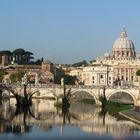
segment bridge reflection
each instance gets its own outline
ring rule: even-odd
[[[10,133],[8,132],[17,133],[26,133],[31,131],[32,126],[37,126],[46,131],[53,129],[54,125],[62,126],[66,125],[71,126],[77,126],[81,129],[87,132],[101,134],[109,134],[115,137],[119,136],[128,135],[133,132],[130,130],[137,129],[135,128],[140,129],[140,126],[132,122],[127,120],[119,121],[115,118],[107,113],[105,114],[101,114],[101,108],[79,102],[71,102],[70,108],[65,113],[60,109],[56,108],[54,105],[55,101],[53,100],[49,100],[33,99],[32,104],[32,105],[29,109],[16,113],[16,105],[15,107],[16,100],[13,98],[11,98],[6,100],[2,100],[2,104],[0,106],[0,132],[3,133]]]

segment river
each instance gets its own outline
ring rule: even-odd
[[[54,100],[33,99],[33,104],[29,109],[23,110],[17,110],[16,106],[16,102],[14,98],[9,99],[1,100],[0,105],[0,139],[8,140],[14,139],[14,140],[18,139],[22,140],[27,139],[25,140],[36,139],[74,139],[96,139],[113,140],[136,139],[140,139],[140,125],[126,119],[118,120],[114,117],[107,113],[102,115],[101,108],[93,105],[89,105],[81,102],[70,102],[70,108],[66,112],[62,112],[61,108],[57,108],[54,106],[55,102]]]

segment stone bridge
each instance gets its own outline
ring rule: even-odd
[[[71,98],[76,94],[78,93],[80,96],[81,99],[85,94],[85,93],[91,96],[90,98],[93,98],[98,106],[100,103],[99,97],[103,96],[104,89],[105,87],[105,95],[107,100],[110,100],[116,97],[117,97],[119,101],[121,96],[122,99],[123,97],[123,101],[127,100],[128,97],[135,106],[140,97],[139,94],[139,87],[133,86],[130,87],[126,86],[117,87],[113,86],[114,87],[105,86],[107,87],[101,86],[94,86],[76,85],[65,85],[65,90],[64,88],[64,86],[52,84],[53,85],[37,84],[39,85],[27,85],[27,93],[31,95],[31,93],[33,97],[40,98],[53,98],[57,99],[61,98],[64,94],[64,89],[65,91],[66,96],[70,96],[68,97]],[[3,96],[7,95],[9,92],[9,95],[11,95],[15,93],[17,93],[21,95],[24,95],[24,87],[20,85],[2,85],[1,84],[0,89],[3,90]]]

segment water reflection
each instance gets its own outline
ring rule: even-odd
[[[77,129],[78,128],[80,128],[80,131],[75,131],[76,135],[80,138],[81,134],[86,135],[93,137],[96,135],[103,136],[105,137],[110,136],[114,138],[123,138],[136,136],[136,137],[140,138],[140,133],[138,130],[140,129],[140,125],[139,125],[127,120],[122,120],[118,121],[117,119],[110,115],[106,112],[101,112],[101,108],[79,102],[71,102],[70,104],[70,108],[64,112],[64,110],[62,113],[62,109],[59,109],[54,106],[55,101],[53,100],[49,100],[33,99],[33,103],[32,107],[28,108],[25,110],[17,110],[16,105],[15,107],[16,102],[17,101],[13,98],[5,100],[2,100],[0,106],[0,134],[1,132],[0,138],[2,134],[8,135],[6,134],[10,133],[19,134],[23,133],[31,135],[37,131],[32,128],[38,127],[40,131],[40,133],[43,133],[45,137],[47,137],[52,134],[53,134],[53,136],[57,135],[55,129],[58,128],[59,130],[59,135],[60,137],[72,135],[73,131]],[[67,131],[66,127],[70,128]]]

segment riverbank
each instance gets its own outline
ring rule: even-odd
[[[133,109],[123,111],[119,112],[119,114],[135,122],[140,124],[140,112],[135,111],[134,107]]]

